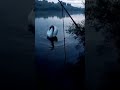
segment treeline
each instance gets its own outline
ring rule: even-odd
[[[56,11],[61,10],[62,7],[61,7],[60,3],[49,2],[45,1],[36,1],[35,4],[35,10],[47,10],[45,11],[51,10],[55,10]],[[66,9],[68,10],[77,11],[81,11],[82,12],[83,11],[84,13],[84,8],[79,8],[71,6],[71,4],[67,4],[63,2],[62,2]]]

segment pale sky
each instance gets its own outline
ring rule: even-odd
[[[85,2],[85,0],[59,0],[67,3],[69,3],[73,6],[78,7],[83,7],[85,6],[81,3]],[[59,1],[57,0],[48,0],[48,2],[52,2],[57,3]]]

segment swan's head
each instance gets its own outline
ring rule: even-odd
[[[50,30],[52,28],[54,32],[54,26],[52,24],[49,29]]]

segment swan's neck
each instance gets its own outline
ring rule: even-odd
[[[52,27],[51,31],[54,32],[54,29]]]

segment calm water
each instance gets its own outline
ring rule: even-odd
[[[66,75],[63,75],[64,70],[60,71],[62,70],[59,69],[64,68],[65,56],[64,47],[64,43],[63,26],[63,19],[64,19],[65,36],[65,40],[66,56],[66,63],[71,63],[73,64],[77,62],[78,61],[78,57],[83,53],[84,49],[82,45],[82,43],[80,48],[76,48],[76,45],[78,45],[78,40],[74,39],[74,38],[70,33],[69,35],[66,31],[72,23],[72,20],[67,16],[66,16],[63,18],[59,16],[57,14],[53,14],[51,15],[39,16],[37,15],[35,19],[35,44],[37,59],[38,66],[39,72],[43,79],[44,82],[47,77],[47,80],[45,84],[46,86],[46,83],[51,86],[52,82],[53,83],[57,86],[62,88],[63,87],[67,87],[71,88],[70,85],[72,85],[72,81],[66,77],[67,78],[63,79],[65,77],[62,77]],[[47,34],[46,36],[47,31],[51,25],[55,25],[58,29],[58,34],[57,36],[58,42],[54,42],[54,46],[55,46],[53,50],[50,49],[51,45],[51,43],[47,38]],[[77,22],[77,23],[82,21],[85,18],[83,14],[72,14],[73,19]],[[68,83],[68,86],[65,84],[65,86],[63,85],[64,83]],[[62,83],[63,86],[61,86]],[[62,79],[60,79],[61,77]],[[53,85],[52,87],[54,87]]]
[[[77,58],[77,57],[81,51],[82,52],[83,52],[83,48],[81,47],[78,51],[75,47],[78,43],[78,41],[74,39],[72,35],[67,33],[66,31],[72,23],[72,20],[68,17],[66,16],[63,18],[61,18],[57,16],[50,16],[49,18],[49,16],[46,18],[40,17],[36,17],[35,22],[35,44],[37,55],[42,61],[42,59],[45,60],[51,60],[56,62],[60,62],[63,63],[64,61],[65,56],[64,51],[64,43],[63,26],[63,19],[64,19],[65,36],[66,37],[65,41],[66,47],[66,51],[67,61],[65,62],[72,62],[72,63],[76,62]],[[49,28],[51,25],[55,25],[58,29],[58,34],[57,36],[58,40],[59,41],[54,43],[55,47],[54,50],[52,50],[50,49],[51,45],[51,43],[47,38],[46,33]],[[73,17],[73,18],[77,23],[82,21],[83,19],[84,21],[84,15],[82,14],[76,14],[71,16]]]

